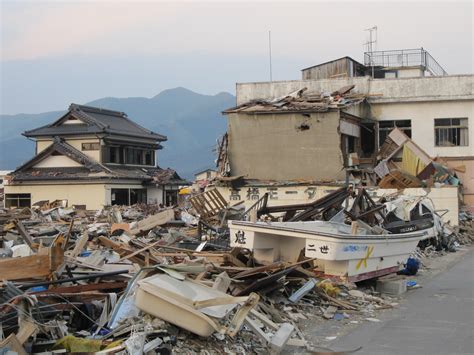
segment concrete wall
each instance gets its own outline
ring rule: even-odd
[[[372,118],[378,120],[410,119],[412,123],[412,137],[415,142],[430,155],[434,157],[438,156],[451,159],[449,163],[452,167],[464,165],[467,173],[458,173],[464,185],[465,203],[474,207],[474,79],[474,75],[452,75],[409,78],[375,79],[368,77],[361,77],[319,80],[306,80],[252,83],[239,83],[236,90],[238,104],[257,98],[271,98],[278,97],[304,87],[317,92],[330,92],[349,84],[357,85],[353,91],[371,95],[368,100],[370,104]],[[459,118],[467,117],[469,130],[469,145],[464,147],[435,147],[434,128],[434,118]]]
[[[100,139],[96,138],[73,138],[64,140],[69,144],[86,155],[99,162],[101,162],[101,155],[100,150],[94,150],[88,151],[86,150],[82,151],[82,143],[100,143]],[[37,140],[37,152],[38,153],[45,149],[54,142],[52,139],[48,139],[44,140]]]
[[[398,78],[416,77],[420,77],[424,76],[424,70],[420,68],[398,68],[397,72],[398,76]]]
[[[232,176],[244,175],[250,178],[276,180],[305,179],[311,180],[336,179],[342,180],[346,177],[343,171],[343,159],[340,147],[340,137],[338,133],[339,121],[339,112],[329,112],[327,113],[313,113],[310,117],[306,117],[301,114],[268,114],[252,115],[232,113],[228,115],[229,153],[229,158]],[[303,130],[298,128],[303,124],[309,125],[309,129]]]
[[[30,193],[32,205],[33,203],[43,200],[48,200],[53,201],[57,199],[67,199],[69,206],[76,204],[79,205],[86,205],[86,208],[92,210],[102,208],[106,203],[106,196],[107,192],[104,184],[70,184],[40,185],[29,185],[25,184],[19,185],[11,185],[5,186],[5,193],[8,194]]]
[[[450,76],[440,76],[409,78],[372,79],[369,77],[359,77],[319,80],[303,80],[247,83],[237,83],[236,87],[237,105],[253,99],[261,98],[265,99],[279,97],[299,89],[306,87],[311,91],[322,92],[329,92],[334,91],[346,85],[356,85],[354,92],[383,96],[374,96],[369,99],[371,103],[377,102],[410,101],[426,101],[474,99],[473,85],[474,83],[474,75],[454,75]]]
[[[251,207],[254,203],[266,193],[269,193],[269,197],[268,206],[276,206],[296,204],[307,203],[314,201],[323,197],[330,192],[342,186],[310,185],[302,185],[304,184],[290,186],[288,185],[275,185],[270,186],[261,184],[253,184],[250,186],[243,186],[236,189],[229,187],[220,186],[216,187],[212,186],[207,189],[212,189],[216,188],[221,194],[232,206],[243,202],[243,206],[247,209]]]
[[[371,105],[372,109],[372,115],[379,120],[387,120],[410,119],[412,127],[412,139],[424,150],[432,157],[440,157],[449,159],[448,164],[451,167],[458,167],[463,165],[466,169],[466,173],[457,173],[464,186],[465,203],[474,207],[474,100],[468,101],[448,101],[426,102],[392,103],[381,103]],[[435,139],[434,118],[463,118],[468,117],[468,146],[435,147]]]
[[[412,127],[412,139],[424,150],[431,156],[451,157],[474,156],[474,99],[467,101],[451,101],[423,102],[383,103],[371,105],[372,116],[378,120],[389,120],[410,119]],[[463,118],[468,117],[469,137],[469,145],[460,147],[435,147],[435,141],[434,118]]]

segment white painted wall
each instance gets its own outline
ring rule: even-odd
[[[440,101],[436,102],[396,103],[373,104],[371,107],[373,116],[378,120],[389,120],[410,119],[412,126],[412,139],[424,150],[431,156],[453,157],[468,156],[474,156],[474,99],[467,101]],[[469,135],[469,146],[461,147],[435,147],[434,118],[462,118],[468,117]]]
[[[147,187],[147,200],[148,204],[159,204],[163,203],[163,189],[158,187]]]
[[[100,143],[100,140],[97,138],[76,138],[72,139],[65,139],[66,143],[70,144],[72,146],[86,155],[100,163],[101,161],[101,157],[100,150],[86,151],[82,151],[82,143]],[[53,143],[53,139],[39,139],[36,144],[37,154],[45,149]]]
[[[66,156],[60,155],[51,155],[46,158],[35,165],[34,167],[39,168],[44,168],[65,167],[81,167],[82,165]]]

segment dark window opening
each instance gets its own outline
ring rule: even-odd
[[[366,158],[371,157],[374,153],[376,149],[376,136],[375,123],[363,123],[360,130],[361,134],[360,140],[361,146],[361,157]]]
[[[173,206],[178,204],[178,190],[165,190],[165,206]]]
[[[133,205],[139,203],[147,203],[147,193],[146,189],[111,189],[111,205]]]
[[[27,207],[31,207],[31,194],[5,194],[5,207],[8,208],[12,208],[16,207],[20,208]]]
[[[468,146],[468,118],[445,118],[443,119],[435,119],[435,146],[445,147],[450,146]]]
[[[379,147],[383,145],[387,137],[394,128],[398,128],[409,137],[411,138],[412,134],[411,129],[411,120],[390,120],[386,121],[378,121],[379,127]]]
[[[155,160],[155,151],[153,150],[137,148],[127,147],[119,147],[107,146],[103,148],[105,153],[103,155],[104,159],[104,163],[126,164],[135,165],[141,165],[154,166]]]

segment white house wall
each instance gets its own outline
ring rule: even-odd
[[[65,142],[69,144],[75,148],[96,161],[101,162],[101,157],[100,150],[82,150],[82,143],[100,143],[100,140],[97,138],[77,138],[73,139],[65,139]],[[37,141],[36,146],[37,154],[45,149],[53,143],[53,139],[42,139]]]
[[[51,155],[41,161],[34,166],[36,168],[46,168],[67,167],[79,167],[83,166],[83,165],[73,160],[66,156],[62,155]]]

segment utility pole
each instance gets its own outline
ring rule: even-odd
[[[272,57],[271,40],[271,31],[268,32],[269,48],[269,66],[270,82],[272,82]]]

